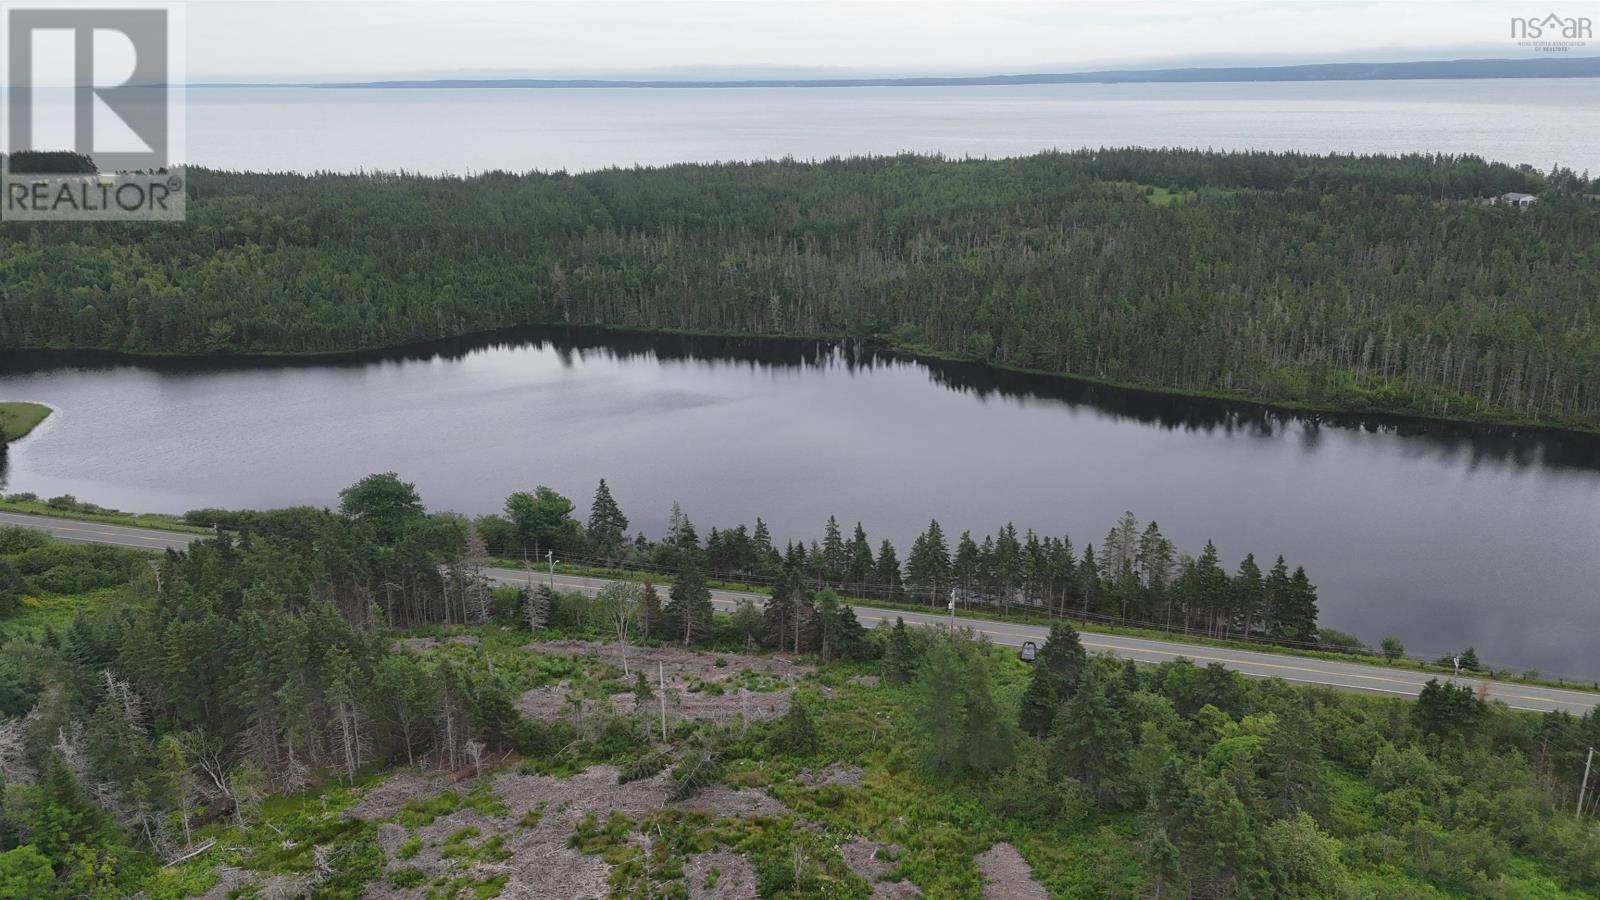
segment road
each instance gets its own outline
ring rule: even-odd
[[[1250,650],[1243,650],[1099,633],[1083,628],[1080,641],[1091,652],[1103,652],[1144,663],[1158,663],[1182,657],[1202,665],[1214,662],[1245,675],[1370,693],[1414,697],[1433,676],[1487,692],[1487,697],[1517,709],[1540,712],[1562,710],[1579,716],[1600,706],[1600,694],[1483,679],[1452,679],[1403,669]],[[199,535],[0,512],[0,524],[40,529],[66,541],[100,543],[154,550],[183,549]],[[1020,647],[1027,640],[1043,645],[1048,629],[1024,624],[962,617],[958,622],[984,635],[995,644]],[[855,613],[866,628],[901,617],[909,624],[946,625],[949,617],[935,612],[909,612],[856,604]],[[594,593],[610,582],[605,579],[556,573],[553,577],[556,588]],[[713,589],[713,604],[725,612],[746,598],[761,603],[761,595]],[[490,568],[485,573],[498,584],[525,584],[530,576],[525,570]],[[547,583],[552,576],[534,571],[535,583]]]

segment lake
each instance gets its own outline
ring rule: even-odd
[[[701,531],[765,517],[777,540],[818,538],[828,515],[894,542],[903,557],[916,533],[936,516],[952,538],[966,528],[981,536],[1007,523],[1098,545],[1124,509],[1157,522],[1188,553],[1214,539],[1230,571],[1248,551],[1267,564],[1279,553],[1306,568],[1321,590],[1322,621],[1373,642],[1392,633],[1414,651],[1438,654],[1472,645],[1488,663],[1592,678],[1600,674],[1593,646],[1600,567],[1600,442],[1593,438],[1424,423],[1305,418],[1241,404],[1163,396],[957,364],[927,364],[846,344],[658,337],[580,330],[525,329],[478,340],[322,361],[132,361],[102,354],[7,353],[0,363],[0,397],[48,403],[58,412],[11,452],[8,490],[63,495],[127,510],[178,512],[202,506],[333,505],[339,489],[374,471],[394,470],[416,483],[431,507],[477,514],[498,511],[505,494],[545,483],[574,498],[584,512],[598,478],[605,477],[635,528],[660,536],[672,501],[679,500]]]
[[[679,89],[416,89],[194,88],[187,91],[187,161],[215,168],[301,171],[374,169],[466,173],[490,169],[579,171],[608,167],[742,159],[924,152],[957,156],[1014,156],[1051,149],[1126,145],[1370,153],[1470,153],[1547,170],[1554,163],[1600,171],[1600,79],[1465,80],[913,87]]]

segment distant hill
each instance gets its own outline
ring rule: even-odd
[[[1386,63],[1342,63],[1282,66],[1187,68],[943,77],[879,77],[824,79],[675,80],[538,79],[532,78],[404,80],[307,84],[296,86],[334,88],[631,88],[860,87],[987,86],[996,85],[1221,82],[1344,81],[1445,79],[1528,78],[1600,78],[1600,57],[1555,57],[1523,59],[1472,59]]]

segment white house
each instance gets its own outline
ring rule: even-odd
[[[1530,207],[1538,202],[1538,198],[1530,194],[1518,192],[1508,192],[1499,196],[1496,202],[1500,204],[1516,206],[1517,207]]]

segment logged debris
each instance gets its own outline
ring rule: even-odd
[[[919,898],[923,896],[921,890],[908,881],[886,881],[882,880],[896,867],[890,858],[898,854],[899,848],[893,845],[883,845],[858,836],[838,848],[845,863],[855,874],[873,886],[872,897],[876,900],[895,900],[899,898]]]
[[[850,869],[869,883],[878,881],[895,866],[883,856],[892,849],[858,836],[838,848],[841,856]]]
[[[684,878],[690,900],[754,900],[758,895],[755,869],[742,854],[724,850],[691,855],[684,865]]]
[[[675,669],[679,675],[696,676],[704,680],[728,681],[745,670],[786,680],[803,676],[814,671],[814,666],[798,663],[783,655],[761,656],[747,654],[701,652],[673,645],[647,647],[628,644],[573,640],[539,641],[526,646],[536,652],[577,656],[594,653],[601,661],[622,669],[625,655],[630,669],[643,667],[647,674],[655,674],[658,664],[668,668],[669,683]]]
[[[1011,844],[1002,842],[995,844],[976,858],[975,862],[983,881],[983,895],[986,900],[1048,900],[1048,892],[1033,876],[1032,869]]]
[[[736,718],[752,721],[774,718],[786,711],[796,679],[814,670],[782,656],[765,657],[733,653],[703,653],[675,646],[643,647],[613,643],[565,640],[534,643],[527,648],[537,652],[575,656],[594,655],[601,663],[632,675],[643,671],[654,699],[643,701],[632,692],[619,692],[609,695],[610,710],[617,715],[657,714],[662,680],[664,676],[669,717],[722,722]],[[574,703],[572,684],[565,682],[529,690],[518,699],[517,707],[525,716],[544,721],[557,721],[570,716],[589,716],[602,701],[586,698]]]
[[[404,828],[404,820],[382,822],[376,839],[387,860],[384,878],[369,885],[367,896],[389,900],[420,900],[436,880],[464,878],[481,885],[503,881],[499,896],[544,900],[605,897],[610,890],[611,866],[599,855],[586,854],[568,843],[574,831],[587,815],[603,823],[616,813],[636,822],[652,810],[667,808],[702,812],[714,818],[745,816],[777,817],[789,814],[789,808],[763,791],[712,784],[687,801],[671,802],[671,778],[667,772],[621,784],[617,767],[599,764],[569,778],[506,772],[490,781],[494,804],[462,805],[415,828]],[[694,896],[713,898],[753,897],[754,871],[738,854],[708,853],[697,878],[688,882]],[[411,799],[427,799],[443,786],[414,776],[381,792],[377,787],[363,800],[367,811],[393,817]],[[394,875],[416,869],[415,885],[395,887]],[[708,878],[711,867],[719,870],[715,880]],[[469,796],[480,797],[481,784]]]
[[[349,816],[367,820],[379,820],[392,816],[412,801],[429,799],[447,790],[460,792],[461,788],[438,776],[433,776],[411,771],[403,771],[388,778],[368,790],[362,798],[347,811]]]

